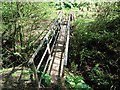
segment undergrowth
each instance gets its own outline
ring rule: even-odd
[[[70,50],[69,57],[70,58],[69,61],[70,64],[74,61],[77,66],[77,71],[85,78],[85,82],[90,85],[93,89],[98,90],[119,90],[120,76],[119,71],[120,73],[120,64],[119,66],[120,60],[120,26],[119,22],[120,18],[120,14],[119,10],[120,10],[119,6],[120,2],[116,2],[118,3],[104,3],[100,5],[100,12],[99,12],[97,17],[93,20],[85,18],[79,18],[75,23],[74,31],[73,31],[69,49]],[[69,68],[72,65],[68,65]]]

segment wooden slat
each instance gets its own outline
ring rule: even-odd
[[[50,68],[52,67],[52,63],[53,61],[51,59],[52,55],[51,57],[53,50],[53,49],[55,46],[55,44],[57,40],[58,36],[60,32],[59,29],[56,35],[55,34],[56,29],[59,28],[60,30],[61,25],[60,24],[62,19],[62,15],[60,14],[62,14],[61,12],[58,16],[58,17],[54,22],[50,29],[41,42],[41,43],[38,47],[37,49],[32,56],[29,61],[29,64],[32,64],[34,69],[34,75],[36,75],[35,78],[37,80],[38,86],[39,88],[41,83],[41,77],[39,81],[38,79],[37,72],[41,66],[42,63],[47,54],[47,51],[49,55],[44,68],[43,71],[44,74],[46,70],[48,65],[49,65],[48,70],[46,71],[50,72]],[[34,63],[34,60],[36,56],[40,50],[43,45],[44,45],[45,41],[47,41],[47,46],[43,54],[43,56],[42,56],[38,65],[36,69],[36,67]],[[57,75],[60,76],[58,75],[59,73],[60,75],[61,76],[62,76],[63,68],[63,62],[65,61],[61,60],[63,61],[59,61],[57,71],[58,69],[57,73],[58,73]],[[50,45],[54,37],[55,35],[55,39],[51,48],[50,50]],[[59,51],[57,55],[56,53],[57,57],[59,53],[60,54],[62,55],[63,54],[62,50],[60,53]],[[61,37],[65,36],[65,34],[62,36]],[[63,43],[62,45],[64,45]],[[50,65],[49,63],[50,61]],[[55,66],[54,64],[53,66]],[[55,70],[55,67],[54,68]],[[51,74],[52,76],[52,73]]]
[[[38,71],[42,63],[45,56],[47,52],[47,50],[50,56],[49,59],[51,56],[52,48],[50,51],[50,44],[52,40],[55,33],[54,32],[49,42],[48,41],[48,37],[50,33],[50,32],[45,36],[45,40],[48,42],[47,45],[46,49],[39,63],[37,67],[37,71]],[[53,45],[54,45],[54,44],[53,43]]]
[[[51,49],[52,52],[53,50],[53,49],[57,40],[57,38],[59,34],[60,31],[58,31],[57,36],[56,34],[55,40]],[[51,60],[47,71],[48,75],[50,72],[53,60],[52,58]]]
[[[52,83],[55,83],[56,85],[59,75],[60,77],[61,70],[61,66],[62,68],[64,64],[62,63],[63,61],[63,54],[64,48],[65,38],[65,34],[66,26],[62,26],[61,31],[60,29],[60,33],[57,40],[56,44],[54,48],[54,53],[53,51],[52,59],[50,64],[51,64],[49,67],[48,72],[50,72],[50,74],[52,77]]]
[[[52,26],[48,32],[45,36],[36,50],[32,56],[29,60],[28,64],[30,64],[34,62],[34,60],[35,56],[36,56],[43,45],[46,39],[47,36],[48,38],[48,36],[52,30],[53,26],[54,28],[55,23],[57,23],[60,18],[58,18],[56,19],[55,20]],[[60,13],[58,16],[59,17]]]

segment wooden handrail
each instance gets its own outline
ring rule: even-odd
[[[29,60],[28,64],[30,67],[34,72],[35,79],[37,84],[38,84],[38,90],[40,87],[41,79],[41,77],[39,81],[37,73],[38,72],[41,65],[47,53],[47,50],[49,55],[47,61],[47,62],[43,71],[44,73],[45,71],[45,70],[48,64],[49,60],[51,57],[51,53],[52,51],[57,38],[57,36],[55,36],[55,40],[53,44],[51,50],[50,47],[50,43],[51,43],[53,38],[55,34],[56,29],[53,28],[56,27],[58,28],[57,29],[59,28],[56,26],[59,26],[60,29],[61,15],[61,13],[59,13],[57,20],[56,18],[53,24],[48,32],[45,36],[36,50],[32,56]],[[44,44],[46,41],[47,43],[47,45],[44,52],[42,57],[39,63],[38,62],[38,66],[35,66],[34,60],[37,55]],[[58,36],[59,32],[59,30],[57,34]]]
[[[67,30],[67,38],[65,47],[64,58],[64,65],[66,66],[67,65],[68,53],[69,42],[70,30],[70,14],[68,17]]]
[[[30,64],[34,62],[34,59],[37,54],[45,42],[46,41],[46,37],[48,37],[54,26],[58,21],[60,19],[59,16],[60,18],[59,14],[60,15],[59,13],[57,20],[56,18],[52,26],[48,32],[45,36],[36,50],[32,56],[29,60],[28,64]]]

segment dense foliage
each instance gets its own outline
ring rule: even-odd
[[[29,3],[23,2],[3,2],[2,5],[2,34],[3,40],[2,44],[3,48],[2,50],[3,56],[3,67],[6,67],[17,66],[21,64],[25,64],[29,59],[30,57],[36,49],[39,44],[39,42],[45,34],[47,32],[48,26],[49,25],[51,20],[54,19],[54,18],[56,14],[51,10],[55,10],[48,4],[50,3],[39,2],[41,3],[33,3],[27,2]],[[50,16],[53,15],[53,17]]]
[[[78,90],[92,90],[92,88],[87,85],[84,81],[84,78],[80,76],[75,76],[72,74],[69,75],[65,77],[65,81],[66,87],[71,89]]]
[[[99,9],[99,13],[95,20],[94,21],[90,19],[84,18],[78,18],[76,22],[73,29],[74,29],[70,43],[69,63],[73,62],[78,66],[76,70],[80,72],[77,74],[82,74],[85,79],[85,82],[90,85],[93,89],[98,90],[119,90],[120,78],[120,22],[119,24],[120,18],[120,2],[116,2],[118,3],[104,3],[100,4]],[[70,66],[71,65],[67,66],[70,67]],[[71,69],[72,71],[72,66]]]
[[[45,35],[49,29],[54,19],[57,15],[57,14],[51,3],[41,2],[3,2],[1,3],[2,19],[2,26],[0,24],[0,27],[2,27],[2,54],[3,54],[2,59],[3,60],[2,65],[3,68],[0,71],[1,72],[2,70],[3,77],[3,82],[5,82],[3,88],[3,90],[8,88],[12,89],[16,88],[19,90],[27,88],[32,88],[32,87],[36,88],[35,79],[33,76],[33,71],[28,72],[30,68],[28,66],[28,61],[37,48],[40,43],[41,40]],[[42,77],[42,84],[43,86],[47,86],[51,85],[51,77],[47,74],[43,74]],[[25,81],[31,81],[32,84],[31,87],[27,86]],[[9,72],[10,72],[9,69],[11,70],[11,73],[9,74],[5,74]],[[17,87],[16,83],[18,84],[19,82],[19,86]],[[20,68],[20,70],[18,69],[15,68]],[[41,76],[40,74],[37,75]]]
[[[62,81],[58,82],[58,86],[57,89],[61,89],[62,87],[75,90],[119,90],[120,86],[120,29],[120,2],[112,3],[91,3],[87,2],[75,3],[69,2],[69,0],[65,0],[64,2],[49,2],[45,3],[45,2],[34,3],[26,2],[28,3],[22,2],[3,2],[1,7],[2,13],[2,26],[0,25],[2,32],[2,47],[3,60],[2,65],[4,69],[2,71],[7,68],[11,70],[11,71],[7,78],[10,77],[20,78],[16,82],[28,80],[32,82],[32,87],[35,87],[33,73],[35,72],[27,68],[27,63],[29,59],[36,49],[40,43],[40,40],[44,37],[48,30],[51,25],[51,21],[56,17],[56,11],[62,10],[66,15],[65,9],[68,13],[71,8],[74,11],[73,9],[78,10],[76,16],[78,16],[75,22],[72,23],[70,40],[69,51],[68,70],[67,68],[69,74],[63,75],[65,76],[64,80],[65,82]],[[51,87],[51,77],[49,74],[38,71],[37,74],[39,79],[41,79],[41,83],[43,87]],[[16,90],[16,86],[8,85],[8,79],[5,78],[4,89],[6,89],[10,86],[14,87]],[[22,82],[22,85],[18,85],[20,89],[25,89],[25,87],[30,88],[26,84]],[[14,68],[17,66],[22,66],[19,72],[16,72]],[[41,53],[40,51],[38,56],[40,58]],[[43,52],[44,47],[40,50]],[[12,71],[10,67],[13,67],[13,71]],[[23,70],[25,65],[25,71]],[[92,13],[91,16],[88,14]],[[11,79],[10,83],[13,81]]]

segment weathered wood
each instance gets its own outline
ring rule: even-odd
[[[35,81],[37,85],[37,90],[39,90],[40,86],[37,73],[36,68],[34,62],[33,62],[29,64],[29,66],[34,73]]]
[[[38,86],[39,88],[41,83],[42,78],[41,77],[38,81],[37,71],[40,69],[42,62],[43,62],[45,57],[47,56],[45,55],[49,55],[46,62],[45,63],[44,70],[43,68],[42,72],[45,73],[47,69],[47,73],[51,75],[52,77],[52,81],[53,83],[57,83],[58,78],[61,77],[62,77],[63,72],[64,68],[64,65],[67,65],[68,53],[69,40],[70,30],[70,15],[69,15],[67,23],[65,25],[61,23],[63,19],[62,20],[62,16],[60,13],[57,19],[56,19],[50,29],[41,42],[41,43],[38,47],[34,54],[32,56],[29,61],[30,66],[31,65],[33,66],[31,66],[34,72],[35,78],[37,80]],[[43,54],[41,58],[39,64],[38,62],[38,66],[35,66],[34,61],[35,58],[38,53],[43,45],[44,45],[45,41],[47,44],[47,46],[46,46]]]
[[[40,43],[40,44],[32,56],[29,60],[28,64],[30,64],[34,62],[34,60],[35,56],[36,56],[43,45],[46,39],[46,37],[48,37],[50,33],[52,30],[52,29],[57,22],[58,22],[59,18],[55,19],[55,20],[52,26],[48,32]]]
[[[62,27],[60,31],[60,33],[56,42],[56,44],[54,48],[54,53],[53,51],[52,55],[49,67],[47,72],[50,73],[51,77],[52,75],[52,83],[57,84],[58,77],[61,75],[63,74],[60,74],[64,72],[61,72],[61,68],[63,71],[63,67],[64,63],[62,63],[64,59],[63,57],[64,53],[63,55],[64,49],[65,38],[66,34],[65,36],[66,26],[62,25],[61,27]]]
[[[47,68],[49,61],[51,58],[51,53],[53,50],[54,45],[56,41],[56,39],[59,33],[59,29],[56,35],[55,34],[55,31],[57,29],[53,30],[55,29],[51,30],[51,33],[49,32],[45,37],[47,42],[47,46],[45,51],[37,67],[37,71],[38,71],[41,65],[41,63],[42,63],[45,56],[48,50],[49,56],[45,65],[44,69],[42,73],[44,73],[40,76],[42,77],[42,76],[45,72]],[[55,35],[55,41],[54,42],[51,48],[51,51],[50,48],[50,43],[52,42],[54,35]],[[49,35],[52,33],[52,35],[50,36],[52,36],[50,40],[48,40]],[[42,78],[40,78],[39,83],[40,86],[41,82]],[[59,23],[58,22],[58,24],[59,24]],[[53,31],[54,32],[52,32],[52,31]]]
[[[53,43],[53,47],[52,45],[51,52],[52,52],[54,47],[57,40],[57,38],[59,34],[60,31],[58,31],[55,37],[55,41]],[[51,59],[48,70],[47,71],[48,75],[49,74],[51,69],[52,64],[53,60],[52,62],[53,59]]]
[[[40,45],[39,45],[37,49],[30,59],[28,63],[28,65],[29,65],[31,69],[34,73],[35,80],[38,87],[38,90],[39,90],[41,82],[42,81],[38,79],[38,77],[37,72],[41,64],[41,62],[42,62],[47,51],[47,49],[45,52],[43,58],[40,62],[38,68],[37,66],[37,70],[35,64],[34,63],[34,59],[37,54],[43,45],[45,41],[45,39],[43,39],[43,40]]]
[[[37,67],[37,71],[38,71],[44,59],[47,52],[47,50],[50,56],[49,59],[51,57],[51,53],[53,49],[50,50],[50,44],[53,38],[53,37],[55,34],[53,30],[52,30],[49,32],[48,33],[45,37],[45,39],[47,42],[47,46],[45,51]],[[50,41],[48,40],[49,34],[53,31],[52,37],[51,37]],[[53,45],[54,45],[54,44],[53,43]]]
[[[64,65],[66,66],[67,65],[68,53],[69,41],[70,29],[70,14],[68,18],[67,31],[67,39],[65,48],[64,61]]]

